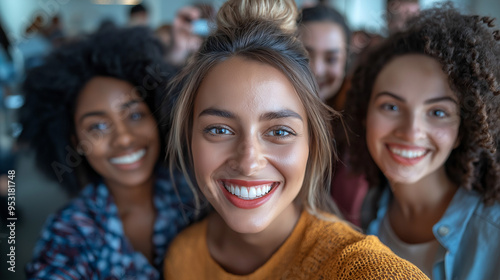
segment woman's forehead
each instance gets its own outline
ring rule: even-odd
[[[305,118],[306,114],[304,107],[296,91],[294,86],[282,72],[267,64],[239,57],[234,57],[219,64],[210,70],[200,86],[195,99],[195,111],[210,107],[224,107],[236,111],[240,114],[256,113],[262,111],[273,111],[287,109],[294,111]]]

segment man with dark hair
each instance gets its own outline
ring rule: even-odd
[[[133,6],[130,10],[129,25],[132,26],[148,26],[149,24],[149,16],[148,11],[144,5],[140,4]]]

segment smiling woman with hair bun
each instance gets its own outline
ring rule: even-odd
[[[182,88],[173,113],[173,121],[167,150],[171,166],[179,165],[190,179],[189,184],[198,195],[199,205],[207,200],[215,210],[209,217],[185,230],[174,241],[169,249],[165,262],[166,279],[427,279],[423,273],[410,263],[397,257],[374,237],[368,237],[356,231],[335,215],[336,208],[329,194],[330,175],[334,157],[330,120],[338,115],[321,101],[309,66],[305,49],[296,36],[295,24],[297,12],[294,0],[230,0],[223,5],[217,17],[218,29],[207,38],[200,50],[176,79],[173,88]]]

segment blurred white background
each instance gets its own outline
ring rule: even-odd
[[[154,28],[172,21],[177,11],[183,6],[195,3],[212,3],[217,9],[225,0],[0,0],[0,22],[11,39],[19,40],[28,24],[38,15],[48,19],[57,14],[61,17],[63,27],[66,34],[73,35],[83,32],[92,32],[97,28],[102,20],[109,19],[118,25],[126,24],[130,7],[131,6],[117,3],[133,4],[142,2],[150,11],[150,25]],[[345,15],[352,29],[364,29],[374,33],[384,33],[383,29],[385,25],[384,17],[386,0],[329,0],[328,2]],[[500,0],[453,0],[456,6],[468,13],[500,17]],[[440,0],[420,0],[421,7],[426,8],[437,2],[444,2]],[[315,2],[314,0],[295,0],[299,6]]]

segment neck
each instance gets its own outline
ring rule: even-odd
[[[129,186],[109,181],[105,182],[109,190],[112,195],[117,206],[120,217],[124,218],[126,216],[134,209],[138,208],[141,209],[146,209],[150,208],[153,204],[153,197],[155,177],[151,176],[149,179],[139,185]]]
[[[267,227],[263,231],[256,233],[241,233],[233,231],[216,212],[209,218],[208,235],[207,233],[209,251],[214,259],[228,272],[241,275],[245,275],[253,272],[266,263],[287,239],[295,228],[301,213],[301,207],[293,204],[288,207]]]
[[[402,241],[412,244],[427,242],[435,239],[432,230],[433,226],[440,220],[452,199],[458,187],[447,177],[444,168],[415,183],[411,184],[391,183],[391,188],[395,197],[389,205],[388,214],[389,221],[394,232]]]
[[[409,219],[416,216],[420,216],[424,213],[436,213],[436,210],[441,210],[441,216],[453,197],[458,187],[447,177],[444,166],[434,173],[414,183],[409,184],[397,183],[390,183],[395,199],[392,204],[397,207],[405,217]]]
[[[152,265],[154,257],[154,245],[152,240],[154,224],[156,217],[153,201],[153,197],[155,177],[151,176],[149,179],[142,183],[134,186],[119,184],[112,182],[106,182],[118,209],[118,214],[122,222],[125,235],[130,242],[135,251],[141,252],[148,260]]]

